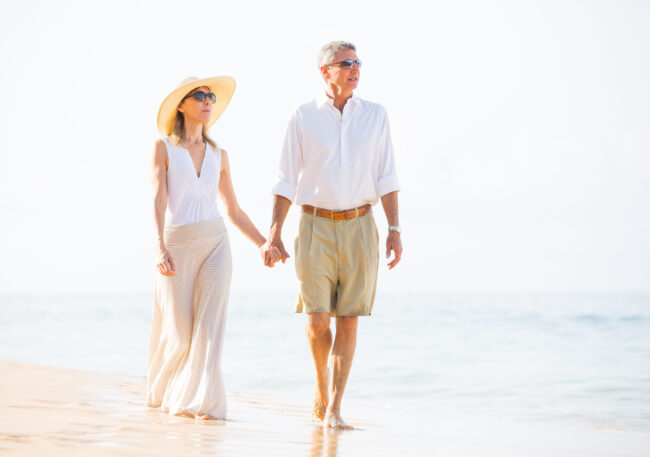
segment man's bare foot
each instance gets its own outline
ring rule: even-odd
[[[317,394],[315,398],[314,397],[313,408],[313,416],[319,420],[323,420],[325,416],[327,405],[323,403],[321,399]]]
[[[313,415],[319,420],[324,420],[329,401],[328,394],[329,373],[329,369],[326,369],[325,376],[321,379],[317,379],[315,390],[313,406]]]
[[[355,427],[349,425],[344,422],[340,415],[331,413],[328,413],[325,418],[324,423],[327,427],[340,430],[350,430]]]

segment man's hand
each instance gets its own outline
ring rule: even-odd
[[[402,251],[401,237],[400,233],[395,230],[388,230],[388,236],[386,242],[386,258],[390,259],[392,250],[394,252],[394,256],[393,260],[388,263],[389,270],[393,268],[400,262]]]
[[[264,262],[265,266],[272,267],[276,261],[281,260],[284,264],[286,259],[290,257],[286,251],[282,242],[281,235],[282,227],[292,201],[282,196],[275,195],[270,235],[268,241],[262,246],[267,248],[263,253]]]
[[[387,218],[388,226],[399,226],[398,211],[398,203],[397,190],[381,196],[382,205]],[[388,263],[389,270],[393,268],[400,262],[402,251],[401,236],[399,231],[395,230],[389,230],[386,245],[386,258],[389,259],[392,250],[394,253],[394,257],[392,261]]]

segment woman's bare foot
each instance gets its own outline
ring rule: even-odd
[[[331,413],[328,413],[325,418],[324,423],[327,427],[340,430],[350,430],[355,427],[346,424],[340,415]]]
[[[219,420],[219,419],[215,417],[208,414],[196,414],[190,411],[186,410],[181,410],[176,413],[177,416],[180,416],[192,418],[196,420]]]

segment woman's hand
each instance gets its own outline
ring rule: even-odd
[[[156,265],[161,275],[168,276],[175,276],[175,268],[173,260],[171,256],[165,247],[161,246],[158,253],[158,261]]]

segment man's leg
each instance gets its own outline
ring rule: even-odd
[[[328,379],[329,375],[327,365],[328,359],[332,345],[332,333],[330,329],[330,314],[325,312],[308,313],[308,320],[306,328],[306,332],[314,361],[316,372],[316,389],[313,410],[314,415],[320,419],[324,419],[326,410],[328,407]]]
[[[328,426],[336,428],[351,428],[343,420],[340,415],[340,407],[345,387],[351,367],[356,345],[356,341],[358,316],[340,316],[336,318],[336,335],[331,357],[332,377],[330,387],[330,401],[327,407],[325,422]]]

